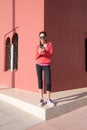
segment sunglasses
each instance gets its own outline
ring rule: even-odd
[[[40,39],[45,39],[47,37],[45,36],[40,36]]]

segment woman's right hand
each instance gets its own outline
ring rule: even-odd
[[[43,48],[39,48],[38,52],[39,52],[40,55],[43,51],[44,52],[45,49]]]

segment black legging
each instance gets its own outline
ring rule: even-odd
[[[38,80],[38,88],[41,89],[43,88],[43,82],[42,75],[42,71],[44,71],[44,74],[46,83],[46,87],[47,91],[51,91],[51,74],[50,65],[46,66],[43,66],[36,64],[36,68]]]

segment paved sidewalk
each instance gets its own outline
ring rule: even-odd
[[[31,114],[36,117],[41,119],[42,120],[48,120],[64,114],[71,111],[87,105],[87,88],[85,87],[86,88],[82,88],[71,90],[63,91],[51,93],[51,98],[56,102],[56,106],[54,107],[52,107],[47,104],[46,104],[42,107],[38,107],[38,103],[40,99],[38,93],[31,92],[24,90],[16,88],[2,89],[0,91],[0,100],[1,100],[14,106],[17,107],[17,108],[27,112],[27,113]],[[47,100],[47,96],[45,93],[44,96],[45,101]]]
[[[43,121],[42,120],[33,116],[30,114],[13,106],[12,105],[7,103],[0,100],[0,130],[25,130],[30,127],[39,123]]]
[[[83,107],[68,113],[60,116],[56,118],[43,122],[28,129],[26,130],[87,130],[87,106],[85,106]]]
[[[15,88],[13,89],[8,89],[10,88],[5,89],[4,90],[2,86],[2,89],[0,89],[0,130],[42,130],[40,129],[45,130],[49,129],[52,130],[86,130],[87,128],[87,88],[84,88],[66,91],[53,93],[51,95],[52,99],[58,104],[54,107],[51,107],[48,105],[47,104],[41,108],[42,107],[38,107],[39,95],[39,94],[23,90]],[[49,118],[46,119],[49,121],[43,121],[43,113],[45,113],[45,116]],[[46,101],[46,93],[44,96],[44,97]],[[37,117],[42,117],[40,118]],[[36,118],[35,116],[36,114]]]

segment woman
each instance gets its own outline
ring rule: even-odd
[[[39,106],[43,106],[44,105],[43,92],[43,82],[42,75],[42,71],[44,71],[45,78],[46,82],[47,98],[47,103],[51,105],[52,106],[56,105],[55,104],[50,98],[51,86],[51,69],[50,71],[51,58],[53,54],[53,52],[52,43],[47,41],[47,37],[46,32],[43,31],[39,33],[40,43],[37,47],[36,54],[36,66],[38,81],[38,86],[41,100],[40,98],[40,101]]]

